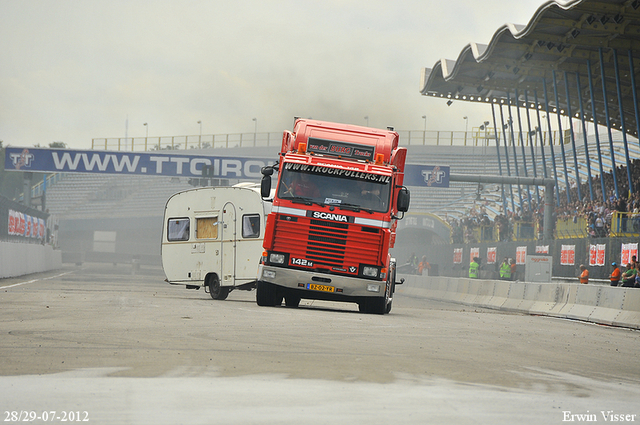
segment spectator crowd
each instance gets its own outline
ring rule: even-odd
[[[588,181],[580,183],[581,200],[578,195],[578,185],[574,182],[569,189],[569,197],[564,189],[557,195],[558,203],[554,206],[553,223],[554,229],[559,221],[578,223],[583,219],[586,224],[584,231],[591,237],[608,237],[617,227],[611,225],[615,212],[622,213],[619,229],[623,232],[640,232],[640,160],[633,160],[630,164],[632,188],[630,193],[626,166],[615,167],[619,197],[617,197],[612,172],[604,173],[605,198],[602,194],[600,176],[592,177],[591,186],[593,193],[592,200]],[[478,242],[478,238],[486,240],[512,241],[517,228],[520,238],[530,233],[531,237],[541,239],[543,232],[544,203],[543,198],[544,188],[539,188],[540,197],[538,201],[536,192],[532,190],[529,196],[524,195],[522,206],[512,210],[503,211],[502,205],[498,206],[498,213],[492,220],[487,212],[489,201],[480,202],[476,201],[467,210],[461,218],[443,217],[452,226],[452,243],[471,243]]]

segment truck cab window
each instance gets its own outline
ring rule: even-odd
[[[280,184],[278,188],[278,198],[283,199],[300,199],[319,204],[348,204],[353,207],[358,207],[379,212],[386,212],[389,208],[390,189],[391,185],[389,177],[374,175],[369,175],[364,178],[351,178],[343,176],[328,168],[320,172],[313,173],[284,168],[281,172]]]
[[[258,238],[260,235],[260,215],[256,214],[252,214],[250,215],[243,215],[242,220],[242,234],[243,238]]]
[[[187,218],[174,218],[168,220],[168,233],[167,237],[168,241],[189,241],[190,224],[190,220]]]
[[[214,217],[202,217],[196,219],[196,239],[218,239],[218,216]]]

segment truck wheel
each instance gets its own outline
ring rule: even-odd
[[[291,307],[296,308],[298,307],[301,300],[301,296],[292,295],[289,295],[285,296],[285,303],[286,307]]]
[[[278,305],[278,297],[277,293],[276,286],[267,282],[262,281],[258,281],[257,284],[256,297],[256,301],[259,306],[268,306],[272,307]]]
[[[392,300],[391,300],[387,303],[386,310],[385,314],[389,314],[392,308]]]
[[[376,314],[383,315],[388,313],[391,311],[392,299],[392,286],[388,284],[385,289],[385,293],[383,297],[377,297],[365,298],[359,305],[359,311],[363,313],[370,314]]]
[[[370,297],[372,298],[367,298],[359,304],[359,312],[367,314],[377,314],[384,315],[387,311],[387,297]]]
[[[220,300],[224,300],[227,298],[230,291],[228,287],[221,287],[217,276],[214,275],[208,278],[209,293],[212,299]]]

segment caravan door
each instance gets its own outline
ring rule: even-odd
[[[221,286],[233,286],[235,282],[236,252],[237,242],[237,227],[236,206],[231,202],[226,202],[222,210],[222,226],[221,249],[222,256],[221,279]]]

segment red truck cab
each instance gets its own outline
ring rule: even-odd
[[[275,166],[263,168],[262,197],[271,197],[271,179],[274,169],[278,170],[278,179],[271,212],[267,219],[263,246],[265,250],[260,262],[256,297],[258,305],[267,306],[279,305],[284,298],[286,306],[298,306],[301,299],[316,299],[357,303],[361,312],[384,314],[390,312],[395,284],[395,261],[388,252],[395,242],[397,222],[408,209],[410,196],[403,183],[406,148],[398,147],[399,135],[391,129],[384,130],[312,120],[298,119],[292,132],[284,131],[279,161]]]

